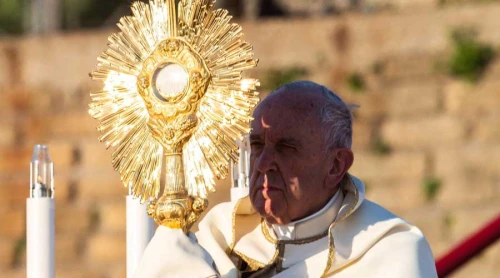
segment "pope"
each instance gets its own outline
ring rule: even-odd
[[[366,200],[363,182],[347,172],[355,160],[352,149],[352,115],[349,106],[338,96],[325,87],[308,81],[299,81],[281,86],[261,102],[254,111],[250,139],[251,147],[250,170],[250,191],[249,196],[234,202],[220,204],[214,207],[199,224],[199,232],[185,236],[181,230],[159,227],[143,256],[135,277],[142,278],[169,277],[331,277],[437,278],[433,256],[428,243],[419,229],[373,202]]]

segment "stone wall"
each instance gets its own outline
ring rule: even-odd
[[[480,83],[473,85],[449,78],[435,67],[450,53],[449,32],[455,26],[472,25],[478,29],[482,40],[496,46],[500,45],[500,34],[498,30],[500,5],[495,3],[472,6],[456,6],[443,9],[366,15],[355,14],[338,17],[306,20],[273,20],[243,23],[247,39],[253,43],[261,65],[252,73],[265,81],[269,70],[297,67],[306,69],[307,75],[301,77],[322,83],[335,90],[349,102],[362,105],[355,113],[356,118],[354,136],[355,163],[352,173],[366,181],[368,197],[390,209],[419,226],[427,236],[437,257],[500,213],[500,111],[500,81],[500,63],[495,61]],[[48,37],[27,37],[0,40],[0,243],[0,270],[5,277],[25,277],[24,237],[25,233],[25,200],[29,192],[29,163],[33,145],[37,143],[47,143],[56,168],[56,247],[57,277],[125,277],[125,191],[111,165],[111,154],[97,140],[96,122],[87,113],[90,91],[98,89],[99,84],[90,81],[88,74],[94,67],[98,54],[106,48],[106,36],[113,30],[103,30],[55,35]],[[495,277],[500,265],[500,247],[498,243],[452,277]],[[366,82],[366,90],[359,92],[352,90],[345,81],[354,72],[361,74]],[[220,181],[217,192],[210,197],[213,204],[229,199],[229,181]],[[429,188],[440,186],[434,195]]]

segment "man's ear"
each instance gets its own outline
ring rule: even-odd
[[[331,157],[331,167],[328,173],[327,178],[328,179],[327,186],[329,188],[335,188],[340,182],[344,176],[348,171],[352,165],[354,160],[354,156],[352,150],[348,148],[340,148],[334,150]]]

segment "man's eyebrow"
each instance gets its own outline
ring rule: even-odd
[[[293,138],[280,138],[277,143],[279,144],[283,144],[292,145],[298,147],[302,146],[301,145],[301,143],[297,140]]]
[[[251,134],[249,137],[250,141],[256,140],[260,140],[261,138],[260,136],[255,134]]]

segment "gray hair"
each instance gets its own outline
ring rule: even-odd
[[[282,86],[277,91],[286,90],[297,90],[305,92],[319,89],[326,99],[324,104],[320,111],[320,115],[322,124],[322,132],[325,142],[325,151],[330,151],[336,148],[351,148],[352,144],[353,128],[352,130],[353,120],[352,109],[359,107],[356,105],[348,105],[336,94],[324,86],[315,83],[310,81],[296,81]]]
[[[322,94],[327,100],[321,110],[321,115],[323,128],[322,132],[325,139],[325,149],[328,151],[337,148],[352,148],[353,124],[353,117],[352,110],[358,106],[356,105],[348,105],[336,94],[323,86]]]

